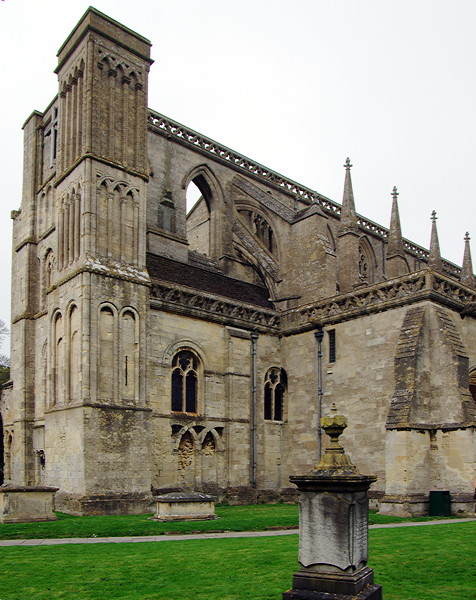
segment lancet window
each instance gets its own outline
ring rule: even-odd
[[[198,401],[198,381],[199,359],[191,350],[182,350],[176,354],[173,360],[172,367],[171,398],[171,408],[173,412],[193,413],[197,413]]]
[[[265,378],[264,391],[264,419],[266,420],[283,421],[285,395],[287,387],[287,376],[283,368],[273,367],[268,370]]]

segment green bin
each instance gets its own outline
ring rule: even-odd
[[[451,516],[451,499],[449,491],[429,491],[429,516]]]

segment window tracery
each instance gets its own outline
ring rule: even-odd
[[[376,264],[375,257],[372,247],[367,238],[363,237],[359,242],[358,253],[359,257],[358,268],[359,279],[360,283],[370,284],[375,282],[375,268]]]
[[[264,393],[264,419],[266,420],[283,421],[285,395],[287,387],[287,376],[283,368],[273,367],[268,370],[265,378]]]
[[[363,249],[361,245],[359,245],[359,262],[358,266],[359,272],[359,277],[361,281],[368,281],[369,269],[368,260],[366,254]]]
[[[191,350],[182,350],[175,355],[172,364],[171,399],[171,409],[174,412],[191,413],[197,413],[198,397],[198,377],[199,361],[197,356]]]

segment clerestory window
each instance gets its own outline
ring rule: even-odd
[[[273,367],[268,370],[265,378],[264,393],[264,419],[266,420],[283,421],[285,394],[287,387],[287,377],[283,368]]]
[[[191,350],[182,350],[176,354],[173,360],[172,367],[171,400],[171,410],[175,412],[190,413],[196,413],[198,404],[198,375],[199,361],[197,356]]]

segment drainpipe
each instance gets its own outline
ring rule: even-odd
[[[318,388],[317,401],[317,461],[320,462],[322,451],[322,429],[320,424],[322,413],[322,399],[323,395],[322,374],[322,342],[324,335],[322,325],[318,325],[317,329],[314,333],[318,345],[317,358],[317,367],[318,365],[317,381]]]
[[[252,356],[251,375],[251,394],[252,398],[251,431],[251,486],[256,489],[257,486],[257,418],[256,410],[257,404],[257,345],[258,333],[251,333],[251,352]]]

